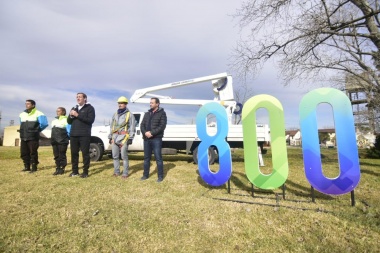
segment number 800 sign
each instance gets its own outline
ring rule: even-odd
[[[344,93],[336,89],[328,88],[320,88],[310,92],[302,98],[299,108],[302,139],[302,146],[305,175],[310,184],[319,191],[326,194],[337,195],[345,194],[355,189],[360,179],[360,169],[358,152],[357,148],[353,115],[350,101]],[[274,189],[284,184],[288,176],[288,162],[285,135],[285,124],[282,104],[274,97],[269,95],[260,95],[250,98],[243,106],[242,119],[245,167],[246,174],[250,182],[260,189]],[[225,184],[232,175],[232,162],[230,148],[226,140],[228,132],[228,124],[227,115],[223,106],[216,102],[212,102],[202,106],[198,112],[196,119],[197,132],[201,142],[198,148],[198,167],[201,178],[207,183],[213,186],[219,186]],[[340,175],[335,178],[328,178],[323,175],[318,133],[316,108],[321,103],[328,103],[332,106],[335,126]],[[256,111],[260,108],[265,108],[269,115],[273,170],[271,174],[262,174],[259,167],[256,131]],[[210,171],[208,160],[208,149],[211,145],[217,147],[219,155],[219,172]],[[217,122],[217,131],[215,135],[211,136],[206,132],[207,114],[214,114]]]

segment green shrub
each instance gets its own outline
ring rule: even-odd
[[[375,142],[374,147],[373,147],[369,149],[368,148],[367,157],[370,158],[379,158],[380,160],[380,134],[376,136],[376,138]]]

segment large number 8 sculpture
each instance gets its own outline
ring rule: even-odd
[[[220,186],[227,182],[231,175],[232,171],[232,162],[230,148],[229,144],[225,141],[228,133],[228,123],[227,114],[222,106],[215,102],[204,104],[197,113],[196,119],[197,133],[199,138],[202,140],[198,147],[198,166],[200,175],[205,182],[213,186]],[[217,147],[219,156],[219,171],[215,173],[209,170],[208,150],[211,145]],[[217,123],[217,131],[214,136],[210,136],[207,132],[207,116],[210,114],[215,115]]]

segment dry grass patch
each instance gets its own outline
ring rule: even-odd
[[[242,149],[233,153],[233,174],[231,180],[231,193],[227,194],[227,186],[209,187],[200,179],[196,166],[188,155],[164,156],[165,177],[163,183],[156,183],[157,173],[153,164],[150,179],[140,182],[142,174],[142,153],[130,153],[130,177],[126,180],[111,177],[113,171],[112,160],[108,159],[91,164],[89,179],[68,178],[68,172],[62,176],[52,176],[54,166],[51,147],[40,147],[40,170],[34,174],[23,173],[18,148],[0,147],[0,183],[3,195],[0,201],[0,251],[5,252],[351,252],[377,252],[380,239],[380,212],[378,195],[380,188],[380,160],[361,159],[362,178],[355,192],[357,205],[351,208],[349,194],[337,197],[316,193],[316,203],[311,202],[309,186],[303,172],[301,149],[289,149],[289,177],[286,183],[286,200],[276,198],[276,193],[281,196],[281,189],[256,193],[253,199],[250,191],[251,187],[245,175]],[[336,150],[325,149],[323,160],[327,173],[336,170]],[[271,155],[269,151],[265,158],[266,170],[271,168]],[[214,164],[212,169],[218,169],[219,164]]]

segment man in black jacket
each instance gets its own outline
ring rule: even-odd
[[[161,182],[163,179],[163,163],[161,150],[162,146],[162,139],[167,122],[167,118],[166,113],[163,108],[159,107],[160,102],[158,98],[151,98],[150,105],[150,110],[145,114],[141,124],[141,131],[143,136],[144,142],[144,169],[143,176],[140,180],[145,180],[149,178],[150,162],[151,156],[153,151],[155,157],[157,166],[158,174],[158,178],[157,182]]]
[[[95,120],[95,110],[93,106],[87,102],[87,95],[84,93],[77,93],[76,97],[78,105],[71,110],[67,122],[71,125],[70,140],[71,152],[72,172],[69,177],[78,176],[79,174],[78,166],[79,160],[79,150],[81,150],[83,159],[83,173],[79,176],[82,178],[87,178],[89,173],[90,159],[89,151],[90,147],[91,131],[92,125]]]
[[[37,171],[38,159],[38,153],[40,133],[43,130],[48,126],[47,118],[43,113],[36,109],[36,103],[33,99],[29,99],[25,101],[26,110],[20,114],[20,133],[21,145],[20,149],[21,157],[23,161],[24,165],[24,169],[22,171],[33,173]],[[32,168],[29,166],[32,165]]]

